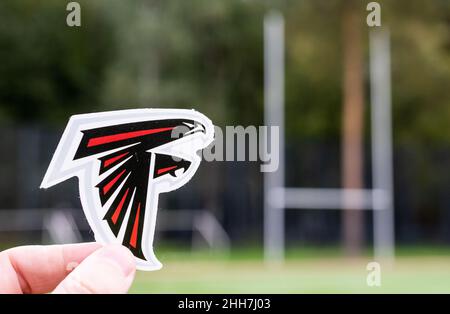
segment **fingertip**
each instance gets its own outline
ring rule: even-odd
[[[126,277],[135,272],[136,268],[135,258],[129,249],[119,244],[108,244],[99,249],[99,257],[105,258],[116,264],[121,270],[124,276]]]
[[[63,280],[54,291],[54,293],[126,293],[130,287],[134,278],[136,266],[134,257],[128,249],[120,245],[114,244],[109,244],[103,246],[88,257]]]

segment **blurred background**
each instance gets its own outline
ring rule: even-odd
[[[81,210],[76,178],[42,191],[39,186],[67,121],[72,114],[132,108],[193,108],[205,114],[217,125],[264,125],[264,18],[274,10],[284,19],[285,97],[285,185],[289,187],[371,189],[373,180],[371,127],[370,28],[366,23],[368,1],[309,0],[287,1],[227,0],[158,1],[146,0],[127,1],[111,0],[81,1],[81,27],[67,27],[67,1],[2,0],[0,4],[0,227],[0,249],[17,245],[61,243],[92,240],[93,236]],[[165,267],[161,271],[149,273],[139,272],[132,292],[288,292],[450,292],[450,2],[446,0],[380,1],[382,27],[390,33],[392,95],[393,209],[395,237],[395,260],[382,268],[382,286],[375,288],[366,286],[366,264],[373,260],[373,210],[309,209],[284,211],[285,261],[276,263],[264,263],[264,174],[260,172],[260,162],[203,162],[191,182],[177,191],[160,196],[155,252]]]

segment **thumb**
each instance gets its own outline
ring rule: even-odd
[[[134,278],[135,272],[135,262],[134,257],[128,249],[121,245],[113,244],[102,247],[90,255],[65,278],[56,288],[52,293],[73,293],[78,294],[83,293],[87,294],[110,293],[126,293],[130,287]]]

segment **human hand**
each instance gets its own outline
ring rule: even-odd
[[[128,249],[120,245],[107,245],[103,246],[97,243],[83,243],[79,244],[40,246],[25,246],[9,249],[0,253],[0,293],[82,293],[92,294],[97,293],[126,293],[131,285],[135,274],[135,259]]]

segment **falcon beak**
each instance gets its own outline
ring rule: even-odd
[[[190,123],[184,122],[183,124],[187,126],[189,129],[189,131],[185,133],[184,132],[184,136],[200,132],[205,133],[206,133],[206,130],[204,125],[198,122]]]

